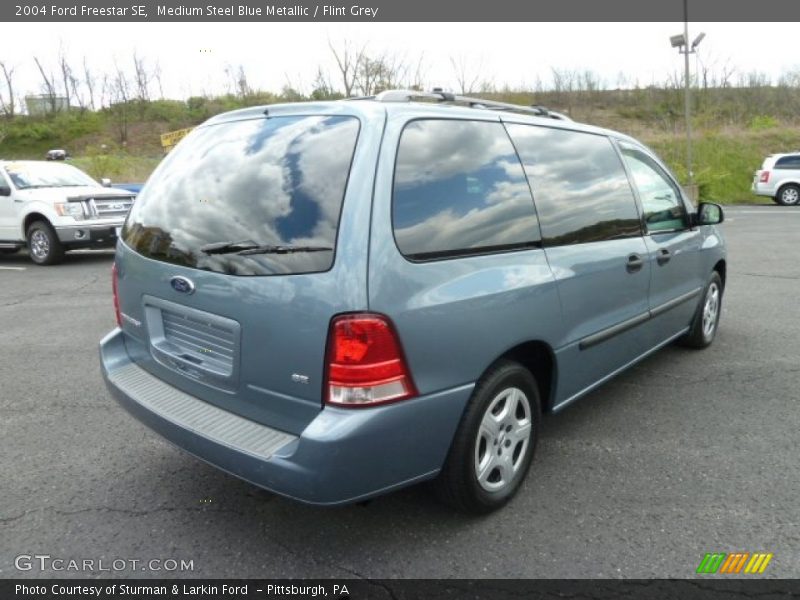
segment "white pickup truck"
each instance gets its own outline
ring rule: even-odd
[[[31,259],[38,265],[52,265],[61,261],[66,250],[81,248],[114,247],[119,231],[135,198],[131,192],[105,187],[75,167],[62,163],[39,161],[0,161],[0,253],[14,252],[27,245]]]

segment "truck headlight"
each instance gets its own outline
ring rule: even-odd
[[[82,202],[59,202],[55,204],[55,211],[61,216],[72,217],[77,220],[81,220],[85,218],[85,214]]]

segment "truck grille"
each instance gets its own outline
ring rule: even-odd
[[[95,218],[104,219],[118,219],[126,217],[134,201],[134,197],[126,197],[110,197],[104,198],[100,197],[96,197],[89,200],[89,206],[90,212]]]
[[[220,324],[210,323],[188,315],[178,314],[162,308],[161,313],[164,334],[164,338],[172,347],[172,354],[198,366],[226,376],[231,375],[233,371],[236,340],[236,332]]]

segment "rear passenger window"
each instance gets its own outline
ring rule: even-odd
[[[532,188],[545,246],[552,246],[618,239],[642,235],[640,219],[633,194],[621,161],[610,140],[606,136],[532,125],[508,124],[508,130],[519,154]]]
[[[776,163],[774,169],[800,169],[800,155],[793,155],[780,158]]]
[[[395,168],[392,215],[395,238],[399,249],[407,257],[414,260],[425,260],[537,247],[541,244],[538,223],[529,187],[519,160],[504,128],[499,122],[487,122],[452,120],[419,120],[408,123],[401,134]]]

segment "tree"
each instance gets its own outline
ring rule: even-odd
[[[148,70],[144,60],[135,50],[133,54],[134,72],[134,82],[136,90],[137,99],[142,102],[150,102],[150,93],[149,89],[151,78],[151,74]]]
[[[81,81],[74,75],[70,73],[69,80],[69,85],[71,89],[71,97],[79,109],[81,114],[85,113],[87,106],[87,101],[81,89]]]
[[[417,91],[424,91],[424,82],[426,74],[424,59],[424,53],[420,53],[417,61],[413,68],[413,72],[409,67],[409,72],[408,85],[409,89]]]
[[[237,95],[241,98],[245,98],[252,95],[253,91],[248,82],[246,74],[243,65],[239,65],[236,80],[236,85]]]
[[[324,71],[321,66],[318,66],[317,73],[312,86],[311,98],[315,100],[327,100],[336,98],[337,94],[334,90],[328,73]]]
[[[61,74],[62,82],[67,108],[71,105],[71,100],[72,96],[71,92],[72,88],[71,83],[72,77],[72,70],[68,62],[63,45],[59,50],[58,64]]]
[[[96,83],[96,79],[89,67],[85,55],[83,61],[84,83],[87,89],[89,106],[92,111],[96,110],[95,95]]]
[[[159,61],[156,61],[152,74],[156,82],[158,87],[159,99],[163,100],[164,96],[162,80],[162,70]]]
[[[126,73],[121,69],[116,61],[114,63],[114,73],[108,81],[110,96],[110,104],[109,109],[118,131],[120,144],[127,144],[128,136],[129,114],[130,102],[132,98],[131,84]]]
[[[6,91],[6,98],[0,93],[0,109],[6,117],[13,118],[15,114],[15,100],[13,81],[14,67],[10,67],[4,62],[0,60],[0,69],[2,72],[5,83]]]
[[[348,40],[343,41],[341,49],[337,50],[329,38],[328,44],[334,56],[341,78],[344,90],[345,97],[352,97],[357,81],[359,69],[365,55],[365,45],[358,49],[354,49]]]
[[[474,71],[471,64],[463,54],[458,57],[450,56],[450,62],[452,66],[458,87],[461,94],[470,94],[475,92],[481,75],[482,61],[480,61]]]
[[[567,114],[571,116],[573,107],[574,97],[575,90],[579,83],[579,74],[574,71],[567,69],[560,69],[552,68],[553,85],[557,100],[562,107],[566,107]]]
[[[34,56],[34,60],[37,66],[43,80],[43,88],[47,96],[50,105],[51,113],[55,113],[57,109],[57,100],[54,75],[51,74],[48,78],[44,68],[38,58]]]

